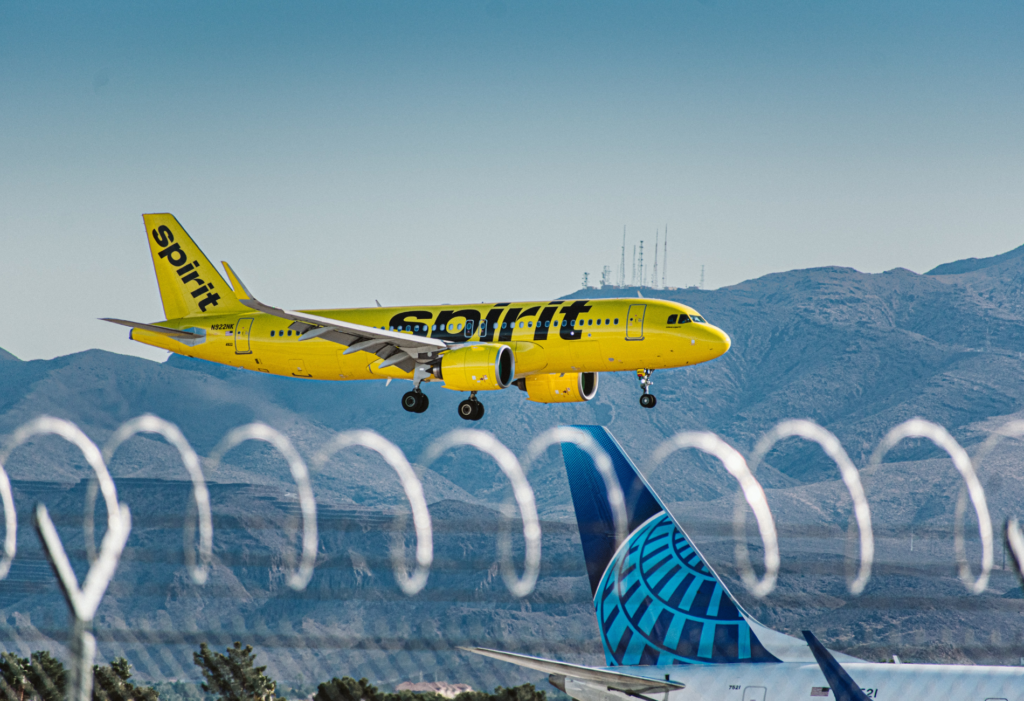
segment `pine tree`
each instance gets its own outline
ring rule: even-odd
[[[0,694],[5,701],[23,701],[26,697],[33,695],[28,677],[28,660],[19,657],[12,653],[1,653],[0,658]]]
[[[347,676],[341,679],[333,678],[328,682],[320,683],[312,701],[382,701],[382,696],[378,689],[363,678],[357,681]]]
[[[279,701],[275,694],[277,683],[264,674],[266,666],[255,667],[255,655],[252,646],[241,647],[241,643],[236,641],[233,647],[228,647],[225,655],[211,650],[206,643],[201,644],[200,651],[193,654],[194,663],[199,666],[206,681],[201,687],[208,693],[217,695],[223,701]]]
[[[158,701],[159,695],[153,687],[139,687],[129,681],[132,676],[131,666],[125,658],[119,656],[108,666],[93,666],[94,677],[93,692],[92,701]]]
[[[26,701],[30,699],[38,701],[61,701],[65,699],[68,674],[63,664],[46,651],[32,652],[29,658],[21,658],[12,653],[3,653],[0,657],[0,694],[9,701]]]

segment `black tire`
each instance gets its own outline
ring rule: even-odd
[[[419,392],[419,406],[415,410],[416,413],[423,413],[428,409],[429,405],[429,399],[427,395],[423,392]]]
[[[653,408],[656,404],[657,401],[654,395],[650,394],[643,394],[640,398],[640,403],[642,407],[647,408]]]
[[[458,413],[461,418],[465,420],[475,420],[474,418],[476,414],[476,403],[469,400],[463,400],[458,406]]]
[[[476,408],[474,414],[470,419],[474,421],[478,421],[483,418],[485,411],[484,405],[478,401],[474,403],[476,404]]]
[[[415,391],[409,391],[403,395],[402,400],[401,400],[403,409],[410,412],[418,413],[422,410],[419,409],[421,402],[420,398],[422,394]]]

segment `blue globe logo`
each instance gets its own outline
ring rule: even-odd
[[[633,532],[615,555],[604,573],[595,600],[608,665],[665,665],[779,661],[764,648],[741,615],[734,601],[669,515],[663,511],[649,519]]]

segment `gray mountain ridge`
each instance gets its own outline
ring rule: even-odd
[[[486,396],[487,416],[473,428],[491,431],[517,454],[551,426],[578,423],[608,425],[741,600],[766,624],[794,633],[810,626],[826,644],[876,660],[897,652],[905,660],[1016,663],[1024,633],[1019,583],[1009,570],[996,569],[988,593],[971,597],[956,577],[951,524],[961,481],[943,453],[921,441],[906,441],[879,467],[865,468],[868,457],[888,428],[915,415],[940,423],[972,451],[998,426],[1024,413],[1024,256],[1003,254],[980,266],[965,260],[920,275],[901,269],[875,275],[836,266],[774,274],[718,290],[641,290],[642,295],[684,301],[731,334],[734,347],[724,358],[698,367],[655,373],[656,410],[639,407],[637,382],[628,374],[602,374],[597,399],[584,405],[536,406],[515,389]],[[295,543],[285,535],[297,508],[285,461],[260,443],[240,445],[209,478],[214,496],[216,566],[210,584],[197,588],[185,575],[180,532],[188,499],[187,477],[174,451],[160,439],[139,436],[123,446],[109,467],[137,525],[96,625],[102,655],[127,654],[142,679],[197,678],[189,656],[201,640],[254,642],[275,675],[294,684],[354,673],[388,686],[423,673],[482,687],[542,680],[538,676],[458,653],[455,644],[479,644],[599,665],[601,658],[561,456],[555,448],[529,472],[544,523],[544,561],[537,592],[520,603],[504,590],[495,549],[499,505],[511,494],[498,468],[470,449],[452,450],[428,468],[419,468],[435,524],[436,565],[423,592],[408,599],[395,586],[388,557],[392,514],[404,510],[404,495],[392,470],[369,451],[350,450],[311,474],[322,528],[318,567],[307,592],[292,592],[283,581]],[[432,407],[423,415],[406,414],[397,403],[407,382],[332,383],[264,376],[177,356],[160,363],[98,351],[86,351],[51,360],[27,361],[1,356],[0,437],[42,413],[71,419],[100,445],[123,421],[149,411],[176,423],[201,455],[207,455],[230,428],[258,419],[286,433],[308,462],[336,431],[372,427],[417,461],[434,438],[465,424],[454,415],[459,394],[428,386]],[[783,570],[776,593],[753,601],[735,575],[730,525],[735,483],[718,464],[691,453],[678,453],[654,472],[648,461],[658,443],[680,430],[714,430],[745,453],[779,419],[811,418],[835,433],[861,471],[872,509],[879,553],[875,575],[862,597],[845,590],[849,498],[834,466],[814,447],[792,440],[779,444],[758,471],[782,534]],[[87,467],[73,449],[54,438],[41,438],[17,450],[4,465],[14,483],[20,546],[10,577],[0,583],[1,646],[23,653],[42,645],[61,653],[67,615],[28,519],[35,500],[47,502],[84,577],[84,547],[79,526]],[[1024,486],[1018,445],[1007,441],[980,468],[996,527],[1017,512]],[[576,291],[570,299],[638,295],[633,289]],[[968,516],[969,563],[978,571],[976,527]],[[755,528],[747,529],[755,563],[760,553]]]

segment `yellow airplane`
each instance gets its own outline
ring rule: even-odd
[[[171,214],[148,214],[143,216],[167,321],[148,324],[110,318],[103,320],[131,327],[130,339],[189,357],[277,375],[330,380],[404,379],[413,381],[413,389],[402,396],[402,407],[408,411],[422,414],[430,403],[420,384],[439,381],[445,388],[470,394],[457,408],[461,418],[478,421],[485,413],[476,393],[516,386],[537,403],[589,402],[597,393],[599,372],[636,371],[642,391],[640,404],[649,409],[657,403],[650,391],[653,370],[687,366],[718,358],[728,350],[732,341],[724,331],[706,322],[694,309],[675,302],[638,298],[428,306],[289,311],[259,303],[227,263],[223,263],[231,288]]]

